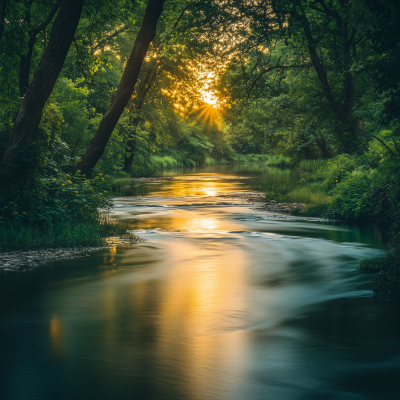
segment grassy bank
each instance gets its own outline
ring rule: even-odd
[[[268,162],[271,158],[270,156],[263,154],[248,154],[244,155],[240,154],[236,154],[231,156],[227,159],[223,158],[218,159],[210,157],[206,157],[200,162],[187,157],[185,157],[178,153],[173,153],[170,155],[155,155],[150,157],[150,163],[153,167],[155,171],[158,171],[164,169],[176,167],[192,167],[204,165],[208,165],[229,164],[234,163],[257,162]]]
[[[17,222],[5,222],[0,225],[0,252],[7,252],[17,250],[28,250],[52,248],[101,247],[107,244],[104,238],[112,236],[118,236],[129,237],[133,240],[135,235],[127,233],[129,226],[124,223],[118,222],[106,216],[103,216],[97,220],[79,222],[75,220],[61,220],[46,224],[42,226],[21,224]]]

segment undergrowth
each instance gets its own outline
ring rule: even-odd
[[[105,238],[112,236],[126,236],[128,233],[129,225],[112,219],[103,214],[99,219],[82,221],[70,220],[57,220],[40,226],[36,225],[24,224],[18,221],[6,221],[0,225],[0,252],[7,252],[15,250],[29,250],[47,248],[99,247],[107,245]]]

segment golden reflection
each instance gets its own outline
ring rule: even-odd
[[[110,253],[114,255],[115,253],[116,255],[117,249],[117,248],[118,247],[114,246],[110,248]]]
[[[52,353],[54,357],[60,358],[63,354],[62,332],[61,328],[61,324],[59,319],[55,314],[50,322],[50,333],[51,339]]]
[[[246,349],[245,336],[242,331],[244,310],[248,307],[243,291],[244,274],[246,263],[242,248],[222,242],[216,241],[185,242],[184,251],[181,243],[171,243],[168,249],[168,258],[172,260],[174,265],[164,289],[160,312],[159,335],[161,339],[157,345],[157,353],[167,365],[171,361],[171,368],[176,368],[176,354],[179,354],[180,364],[186,367],[178,372],[185,377],[190,392],[200,399],[209,397],[210,382],[215,378],[214,372],[222,369],[230,371],[235,376],[241,373],[242,357]]]
[[[218,225],[218,223],[216,219],[206,218],[200,218],[198,219],[192,219],[190,224],[190,228],[195,229],[211,230],[215,230]]]

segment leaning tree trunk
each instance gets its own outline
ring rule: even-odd
[[[126,67],[116,93],[108,110],[104,116],[95,135],[92,139],[89,148],[76,168],[82,173],[87,175],[91,172],[102,155],[109,139],[123,111],[131,97],[144,59],[149,46],[156,34],[156,28],[157,22],[161,14],[165,0],[149,0],[147,6],[140,30],[135,41],[132,51],[128,59]]]
[[[28,43],[28,51],[26,55],[21,55],[20,60],[19,85],[20,95],[22,98],[25,94],[29,85],[30,71],[31,67],[31,63],[33,52],[34,47],[38,33],[43,30],[49,25],[61,4],[63,0],[58,0],[52,8],[46,18],[37,26],[29,31],[28,34],[29,38]]]
[[[16,167],[21,161],[21,157],[28,144],[36,139],[38,126],[44,106],[52,91],[63,65],[76,31],[82,10],[84,0],[63,0],[57,17],[54,22],[51,32],[49,43],[35,71],[30,85],[27,91],[23,102],[18,114],[5,152],[1,160],[0,165],[1,169],[8,174],[8,179],[2,179],[0,186],[0,192],[5,193],[9,188],[13,178],[16,173]]]

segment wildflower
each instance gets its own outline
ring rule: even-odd
[[[109,178],[111,176],[107,175],[105,176]]]
[[[26,215],[28,213],[26,212],[22,212],[22,214]]]
[[[102,174],[100,173],[98,174],[102,176]]]
[[[99,195],[102,195],[102,193],[99,193]]]
[[[85,205],[85,207],[88,207],[88,205]]]
[[[338,180],[336,180],[336,183],[338,183]]]
[[[70,177],[69,173],[68,175],[67,173],[66,176]]]
[[[0,219],[2,219],[4,218],[0,216]]]
[[[76,171],[80,173],[82,171],[78,170]]]
[[[13,214],[17,215],[19,213],[17,212],[13,212]]]
[[[103,180],[104,180],[104,178],[100,178]]]
[[[65,184],[62,184],[62,186],[65,186]]]
[[[80,191],[75,191],[76,194],[80,193],[78,192]]]
[[[71,180],[70,182],[69,180],[68,183],[72,184]]]

